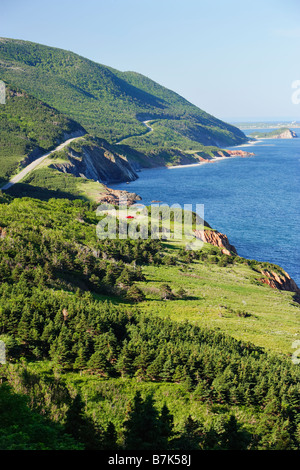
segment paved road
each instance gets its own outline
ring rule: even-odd
[[[58,151],[65,147],[67,145],[74,140],[77,139],[83,135],[84,134],[81,135],[76,137],[70,138],[56,147],[56,148],[49,152],[43,155],[28,165],[23,169],[16,175],[6,184],[1,188],[0,189],[2,190],[6,190],[8,189],[16,183],[20,182],[23,178],[37,166],[45,159],[50,155],[56,151]]]
[[[121,139],[121,140],[115,143],[118,145],[119,145],[124,141],[130,138],[131,137],[135,137],[144,136],[145,134],[146,133],[142,133],[138,134],[134,134],[130,136],[130,135]],[[148,121],[141,121],[141,123],[145,125],[149,130],[148,133],[149,133],[155,130],[147,123],[152,121],[150,120],[146,120]]]
[[[144,121],[142,122],[146,127],[150,129],[150,132],[154,130],[148,123],[149,122],[151,122],[151,120],[146,120],[148,121]]]

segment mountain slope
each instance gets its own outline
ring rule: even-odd
[[[101,216],[89,202],[54,199],[44,202],[28,198],[4,199],[0,196],[0,339],[6,346],[7,365],[0,367],[0,378],[7,381],[14,392],[26,395],[30,407],[44,417],[60,426],[60,433],[43,426],[44,422],[30,416],[19,405],[18,396],[9,398],[0,384],[0,449],[36,449],[41,441],[44,449],[82,447],[86,450],[106,449],[116,451],[115,440],[124,451],[124,433],[133,395],[138,390],[144,395],[151,396],[157,409],[167,406],[174,418],[174,433],[169,433],[163,449],[176,450],[299,450],[299,388],[300,370],[290,357],[298,330],[299,305],[293,302],[291,292],[279,292],[259,282],[258,265],[237,256],[227,256],[215,247],[205,245],[202,251],[183,250],[182,241],[143,239],[98,239],[96,229]],[[110,430],[110,440],[102,448],[101,429]],[[149,442],[142,433],[138,446]],[[23,413],[23,428],[15,411]],[[146,422],[155,429],[152,418]],[[148,405],[143,416],[149,417]],[[76,440],[67,439],[66,432]]]
[[[6,178],[11,176],[17,169],[21,162],[29,162],[38,156],[53,148],[62,141],[67,139],[67,136],[78,132],[85,133],[82,126],[46,104],[30,95],[23,90],[6,84],[6,104],[0,106],[0,178]]]
[[[131,140],[130,136],[142,136],[148,134],[148,129],[140,122],[147,119],[155,119],[163,130],[155,142],[156,130],[151,134],[157,149],[176,149],[203,150],[203,145],[224,146],[240,144],[247,139],[240,130],[217,119],[201,110],[177,94],[141,75],[133,72],[121,72],[94,62],[71,52],[26,41],[0,38],[0,75],[3,80],[20,87],[80,123],[89,133],[113,143],[128,138],[124,143],[141,152],[149,152],[143,140]]]

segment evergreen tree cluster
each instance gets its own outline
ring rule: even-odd
[[[1,229],[0,234],[0,339],[5,342],[9,366],[3,370],[3,376],[17,392],[27,395],[34,410],[63,426],[63,430],[88,449],[109,446],[116,440],[113,426],[103,429],[86,415],[80,396],[65,388],[63,382],[57,382],[54,376],[64,377],[68,372],[95,376],[108,381],[117,377],[138,382],[182,384],[193,399],[201,404],[226,406],[229,410],[244,409],[256,420],[255,434],[245,435],[240,423],[230,414],[210,428],[188,416],[181,435],[174,435],[168,410],[157,411],[151,398],[142,399],[138,395],[128,413],[123,439],[124,447],[149,448],[150,442],[157,443],[154,436],[164,445],[201,448],[231,448],[237,445],[237,437],[241,438],[240,446],[267,449],[299,449],[300,423],[299,419],[300,403],[299,368],[287,358],[270,354],[251,344],[236,340],[220,332],[141,313],[131,303],[115,305],[107,300],[99,300],[101,293],[127,291],[134,288],[134,280],[142,278],[141,264],[146,263],[161,262],[160,242],[148,240],[99,241],[96,237],[97,218],[94,209],[81,201],[51,200],[47,203],[26,199],[15,200],[9,203],[6,198],[0,206]],[[22,364],[24,358],[30,361],[51,361],[53,375],[46,380],[30,374]],[[9,399],[8,392],[0,387],[4,402]],[[146,429],[141,431],[143,412]],[[142,294],[130,290],[135,299]],[[164,295],[171,295],[165,284]],[[69,424],[78,420],[78,426]],[[194,255],[188,254],[190,263]]]
[[[50,200],[48,204],[41,204],[28,198],[19,200],[15,199],[11,204],[0,205],[1,228],[0,244],[1,248],[0,271],[1,288],[7,290],[21,288],[25,291],[33,287],[62,289],[74,291],[78,288],[91,291],[99,294],[113,294],[126,296],[127,292],[134,282],[144,279],[141,269],[142,264],[164,262],[159,252],[161,246],[159,240],[116,240],[112,239],[98,240],[96,234],[96,225],[98,221],[93,210],[87,210],[89,204],[78,200],[73,202],[62,200]],[[135,301],[135,291],[131,289],[128,298]],[[82,218],[83,213],[86,219]]]
[[[144,316],[139,313],[115,307],[108,303],[99,303],[86,294],[82,296],[73,296],[71,302],[67,295],[58,295],[53,293],[53,296],[31,296],[32,304],[22,302],[27,312],[34,312],[26,325],[25,314],[17,327],[15,337],[12,330],[8,331],[8,354],[13,358],[25,354],[40,359],[51,359],[54,369],[59,373],[74,371],[108,378],[113,377],[135,378],[139,381],[182,383],[195,399],[202,403],[228,405],[232,407],[246,407],[260,414],[259,424],[265,432],[259,431],[268,444],[272,435],[284,433],[287,447],[298,447],[300,390],[299,383],[299,369],[289,360],[267,354],[256,347],[233,339],[221,333],[203,329],[189,324],[181,324],[154,317]]]
[[[20,162],[34,151],[36,155],[44,153],[48,150],[54,148],[57,144],[63,140],[65,135],[79,130],[83,133],[83,128],[77,123],[41,101],[29,95],[24,91],[6,84],[6,104],[0,108],[0,177],[6,178],[11,176],[16,170]]]

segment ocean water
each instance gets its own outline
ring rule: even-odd
[[[299,138],[283,140],[277,139],[264,140],[234,148],[254,152],[256,156],[245,158],[236,157],[207,164],[168,169],[164,168],[145,170],[139,173],[139,179],[128,184],[110,185],[111,187],[137,193],[141,196],[143,204],[149,205],[154,199],[166,204],[193,205],[193,210],[196,210],[196,204],[204,204],[204,218],[212,227],[228,236],[229,242],[235,246],[239,255],[246,258],[275,263],[285,269],[300,287],[300,128],[294,130]]]

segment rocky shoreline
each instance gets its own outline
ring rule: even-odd
[[[104,193],[100,193],[98,197],[96,202],[99,204],[103,204],[120,205],[124,203],[125,200],[127,204],[129,206],[134,205],[137,201],[141,201],[142,199],[140,196],[135,193],[131,193],[124,190],[115,190],[107,187]]]
[[[296,302],[300,303],[300,290],[296,283],[285,270],[280,267],[280,272],[276,272],[275,265],[273,269],[266,269],[262,266],[258,268],[263,278],[256,279],[263,284],[266,284],[274,289],[288,291],[292,292],[296,294],[294,298]],[[231,245],[226,235],[210,228],[193,232],[195,236],[203,241],[203,242],[208,243],[221,249],[222,253],[231,256],[237,255],[237,251],[235,247]],[[205,225],[209,225],[206,222]]]
[[[269,286],[274,289],[281,290],[290,291],[296,294],[294,300],[300,303],[300,290],[295,281],[281,268],[279,273],[272,269],[265,269],[261,268],[260,273],[263,277],[259,278],[258,281]],[[195,237],[203,241],[204,242],[220,248],[222,253],[228,256],[238,256],[237,250],[229,241],[227,235],[226,235],[211,228],[209,224],[205,222],[205,229],[196,231],[194,233]],[[138,195],[124,190],[115,190],[107,187],[105,192],[99,195],[96,203],[108,203],[114,205],[119,205],[125,200],[128,206],[130,206],[143,199]],[[248,152],[243,150],[219,150],[215,158],[207,159],[199,157],[199,163],[188,165],[185,164],[167,167],[170,169],[187,166],[197,166],[200,164],[216,161],[227,158],[240,157],[244,158],[256,155],[252,152]]]

